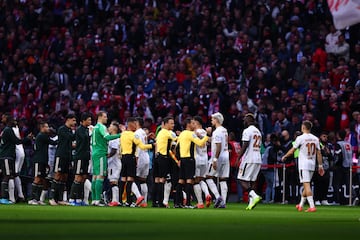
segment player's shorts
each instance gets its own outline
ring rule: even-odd
[[[202,164],[200,165],[196,164],[195,167],[195,177],[206,177],[207,172],[208,170],[208,165],[206,164]]]
[[[54,168],[54,172],[57,173],[65,173],[65,174],[69,173],[70,161],[70,159],[56,156],[55,159]]]
[[[159,154],[154,160],[153,173],[154,177],[165,178],[170,174],[170,161],[172,161],[170,158],[164,155]]]
[[[254,182],[256,181],[261,168],[261,163],[246,163],[244,160],[240,165],[237,178],[244,181],[250,181]]]
[[[16,145],[16,150],[15,148],[16,152],[15,165],[15,172],[16,174],[20,173],[24,162],[25,156],[25,152],[22,144],[18,145]]]
[[[83,159],[76,159],[78,160],[74,160],[74,174],[77,175],[87,175],[89,173],[88,170],[89,164],[89,160]]]
[[[116,161],[112,161],[108,162],[108,178],[110,182],[115,181],[119,181],[121,171],[122,167],[122,164],[120,160],[118,158]]]
[[[299,169],[299,177],[300,183],[310,183],[314,173],[314,171],[309,170]]]
[[[1,171],[4,177],[5,176],[13,176],[15,173],[15,160],[13,158],[9,157],[10,158],[1,158],[0,161],[0,165]]]
[[[132,154],[124,154],[126,155],[122,155],[121,163],[122,163],[121,173],[121,177],[136,177],[136,160],[134,155]]]
[[[147,177],[149,174],[149,167],[150,161],[147,157],[147,159],[141,159],[139,158],[137,163],[136,170],[136,176],[142,178],[147,178]]]
[[[107,174],[107,160],[106,156],[99,156],[93,155],[92,158],[92,163],[93,165],[92,170],[93,176],[106,176]]]
[[[33,162],[33,176],[36,177],[45,178],[47,175],[47,164],[43,163],[39,163],[35,162],[34,164]]]
[[[213,167],[213,163],[212,160],[209,160],[208,168],[207,173],[206,175],[209,176],[223,178],[229,178],[230,174],[230,162],[228,161],[221,161],[223,162],[218,161],[217,163],[217,167],[216,171]]]

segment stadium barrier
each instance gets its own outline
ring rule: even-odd
[[[286,200],[285,200],[286,176],[286,168],[293,166],[295,166],[295,163],[285,164],[287,163],[283,163],[279,164],[263,164],[262,163],[261,168],[273,168],[275,172],[275,169],[282,169],[282,177],[283,175],[282,184],[282,202],[284,205]],[[275,182],[276,176],[274,173],[274,184]]]
[[[280,164],[262,164],[261,167],[264,168],[271,168],[275,170],[276,169],[282,169],[283,174],[281,175],[283,176],[282,183],[282,202],[284,205],[285,201],[285,194],[286,180],[286,176],[285,171],[286,173],[286,168],[293,166],[295,166],[295,163],[293,163],[287,164],[284,163]],[[356,166],[349,167],[349,173],[350,171],[349,178],[349,206],[352,206],[352,198],[353,198],[352,194],[353,190],[352,192],[353,186],[352,188],[353,182],[353,173],[359,171],[358,169],[360,169],[360,165]],[[274,182],[275,184],[275,179],[276,177],[274,174]]]

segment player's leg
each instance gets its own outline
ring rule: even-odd
[[[208,170],[207,174],[206,175],[206,182],[210,191],[212,192],[216,200],[216,204],[215,207],[216,207],[220,204],[222,200],[220,196],[220,194],[216,185],[214,179],[217,175],[217,171],[212,167],[212,161],[209,161]],[[209,207],[211,203],[211,198],[210,201],[208,199],[206,206]]]
[[[60,198],[60,192],[62,173],[61,175],[62,167],[62,161],[60,157],[56,157],[54,163],[54,178],[52,182],[51,183],[50,190],[49,203],[54,206],[56,205]]]
[[[202,196],[202,191],[200,183],[201,179],[202,180],[200,171],[200,165],[196,165],[195,172],[195,176],[194,183],[193,187],[194,193],[197,199],[197,203],[196,207],[199,208],[204,208],[204,204]]]
[[[5,159],[1,159],[0,162],[3,175],[3,177],[1,183],[1,194],[2,198],[0,199],[0,203],[3,204],[10,204],[15,203],[10,200],[15,197],[14,196],[14,183],[13,179],[14,169],[15,167],[14,160],[7,158]]]
[[[228,193],[228,181],[230,174],[230,165],[228,161],[226,161],[218,165],[218,174],[220,183],[219,184],[220,186],[221,196],[223,200],[220,204],[219,208],[225,208],[226,206],[227,197]]]
[[[35,163],[34,162],[33,167],[34,175],[33,173],[34,179],[32,185],[32,190],[31,199],[28,203],[32,205],[37,205],[39,204],[41,192],[43,188],[42,182],[43,184],[43,182],[41,178],[42,175],[41,170],[41,165],[43,165],[39,163]]]
[[[19,173],[20,173],[24,162],[25,156],[25,154],[24,149],[22,145],[17,145],[16,148],[15,170],[15,179],[14,177],[15,184],[15,188],[17,192],[18,196],[18,201],[23,201],[25,200],[23,192],[21,178],[20,180]]]

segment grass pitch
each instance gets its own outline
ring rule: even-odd
[[[94,239],[103,240],[121,239],[128,240],[137,239],[141,240],[164,239],[170,240],[183,239],[245,239],[322,239],[357,239],[360,235],[360,208],[343,206],[318,207],[316,213],[297,212],[294,205],[281,205],[275,204],[271,205],[259,204],[254,210],[245,211],[246,204],[228,204],[226,209],[173,209],[108,207],[32,206],[16,204],[18,205],[0,205],[0,239],[22,239],[26,240],[35,239]]]

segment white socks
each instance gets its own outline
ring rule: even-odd
[[[11,201],[14,203],[16,202],[15,197],[15,188],[14,179],[9,179],[8,183],[8,187],[9,199]]]
[[[206,183],[202,180],[201,180],[199,184],[200,184],[200,186],[205,195],[206,196],[210,195],[208,187]]]
[[[165,182],[164,187],[164,195],[163,204],[166,205],[168,204],[169,200],[169,198],[171,190],[172,185],[171,182]]]
[[[44,202],[48,193],[48,191],[46,190],[42,190],[40,197],[40,202]]]
[[[89,197],[91,190],[91,184],[90,180],[86,179],[84,183],[84,202],[87,203],[88,203],[89,199]]]
[[[306,202],[307,198],[308,197],[304,197],[302,196],[299,204],[302,208]]]
[[[210,190],[214,195],[216,199],[220,197],[219,191],[218,190],[213,180],[214,179],[207,179],[206,182],[208,185]]]
[[[201,189],[200,184],[194,184],[193,189],[194,187],[194,192],[198,202],[198,204],[203,204],[202,194],[202,190]]]
[[[254,192],[256,191],[252,190],[249,192],[249,197],[250,195],[253,199],[254,198],[259,196]]]
[[[112,186],[112,202],[119,202],[119,188],[116,184],[115,186]]]
[[[141,183],[140,185],[141,189],[141,193],[143,197],[144,195],[144,201],[147,202],[148,194],[148,187],[146,183]]]
[[[224,202],[226,202],[228,190],[227,182],[225,181],[220,181],[221,196],[222,196]]]
[[[17,178],[16,176],[14,180],[15,182],[15,187],[17,191],[19,199],[20,198],[24,198],[24,194],[23,193],[21,180],[19,176],[17,176]]]
[[[309,196],[308,195],[307,200],[309,204],[310,209],[311,208],[315,208],[314,199],[313,201],[313,196]]]
[[[133,182],[131,187],[131,191],[135,194],[136,198],[139,198],[141,195],[137,186],[135,183],[136,182]]]

